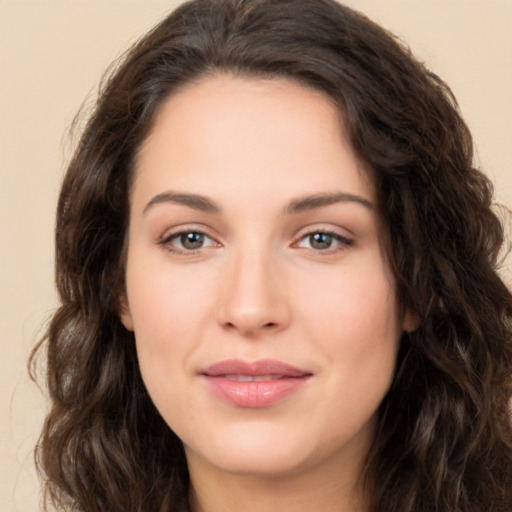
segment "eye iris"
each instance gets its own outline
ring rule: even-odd
[[[200,233],[196,233],[190,232],[192,233],[185,233],[180,236],[180,241],[182,245],[185,249],[198,249],[203,245],[204,241],[204,235]]]
[[[325,233],[316,233],[311,235],[310,236],[310,243],[312,248],[317,249],[328,249],[332,244],[333,236]]]

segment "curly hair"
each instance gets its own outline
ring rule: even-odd
[[[51,404],[36,452],[39,469],[45,481],[45,507],[88,512],[187,511],[188,474],[182,444],[156,411],[141,380],[133,336],[120,323],[118,299],[123,290],[130,188],[137,151],[147,136],[156,113],[168,95],[207,74],[224,73],[253,77],[285,78],[325,93],[338,106],[354,149],[374,177],[383,224],[386,257],[396,282],[398,302],[417,316],[418,328],[402,337],[394,382],[379,410],[377,431],[364,473],[373,512],[471,512],[512,510],[512,428],[509,402],[512,395],[512,295],[498,275],[498,255],[503,242],[503,228],[492,208],[492,184],[473,164],[472,138],[448,87],[413,56],[400,41],[362,15],[331,0],[192,0],[179,7],[131,48],[102,84],[99,97],[65,176],[58,205],[56,233],[56,280],[61,303],[34,354],[44,350],[47,358],[47,381]]]

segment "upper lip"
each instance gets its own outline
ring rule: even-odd
[[[200,373],[210,377],[216,377],[228,375],[263,376],[271,375],[281,377],[302,377],[312,375],[312,372],[304,370],[283,362],[269,359],[259,360],[252,362],[248,362],[236,359],[230,359],[215,363],[203,369]]]

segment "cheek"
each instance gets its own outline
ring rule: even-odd
[[[192,422],[195,409],[191,404],[192,396],[186,404],[182,399],[183,391],[186,387],[186,375],[184,371],[195,347],[196,339],[192,331],[197,327],[198,320],[197,313],[201,308],[201,298],[192,282],[182,279],[183,274],[169,273],[165,266],[153,264],[138,265],[137,256],[133,254],[127,269],[126,284],[130,310],[136,342],[137,354],[141,375],[154,404],[166,421],[171,424],[176,417],[185,422]]]
[[[213,283],[207,282],[207,277],[192,267],[183,267],[173,268],[167,263],[164,255],[151,262],[142,261],[135,252],[129,260],[126,277],[128,300],[134,329],[137,338],[143,344],[159,345],[162,350],[174,349],[191,334],[191,330],[201,324],[201,318],[211,311]]]
[[[195,409],[187,406],[183,407],[183,390],[187,389],[187,380],[190,376],[194,354],[199,350],[204,340],[201,335],[208,327],[215,315],[216,291],[218,287],[219,271],[214,272],[205,265],[169,265],[167,254],[158,254],[150,258],[142,251],[138,252],[135,247],[128,259],[126,278],[128,300],[136,343],[137,353],[141,374],[150,395],[164,418],[169,421],[169,415],[189,420]],[[195,400],[192,395],[187,400]]]
[[[319,281],[314,275],[304,281],[304,289],[297,294],[300,298],[301,312],[299,316],[309,319],[313,327],[318,331],[324,331],[328,338],[336,337],[340,340],[356,337],[369,343],[378,343],[379,339],[395,338],[400,331],[398,313],[392,280],[389,276],[381,261],[377,260],[371,264],[365,264],[361,261],[359,266],[351,266],[346,269],[332,273],[323,279],[324,286],[319,286]],[[310,292],[315,288],[315,293]]]
[[[371,400],[378,400],[387,390],[393,377],[401,330],[396,302],[392,282],[382,264],[378,261],[373,265],[364,265],[359,271],[353,267],[327,281],[323,293],[303,294],[300,317],[310,319],[302,326],[309,338],[315,341],[332,371],[331,378],[336,380],[341,388],[349,388],[357,406],[357,400],[365,400],[368,393],[373,395]]]

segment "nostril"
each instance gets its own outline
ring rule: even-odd
[[[257,325],[248,325],[241,323],[237,324],[236,322],[226,322],[223,327],[228,330],[234,330],[241,331],[247,334],[256,332],[261,329],[264,330],[272,330],[276,328],[279,324],[275,322],[269,322]]]

